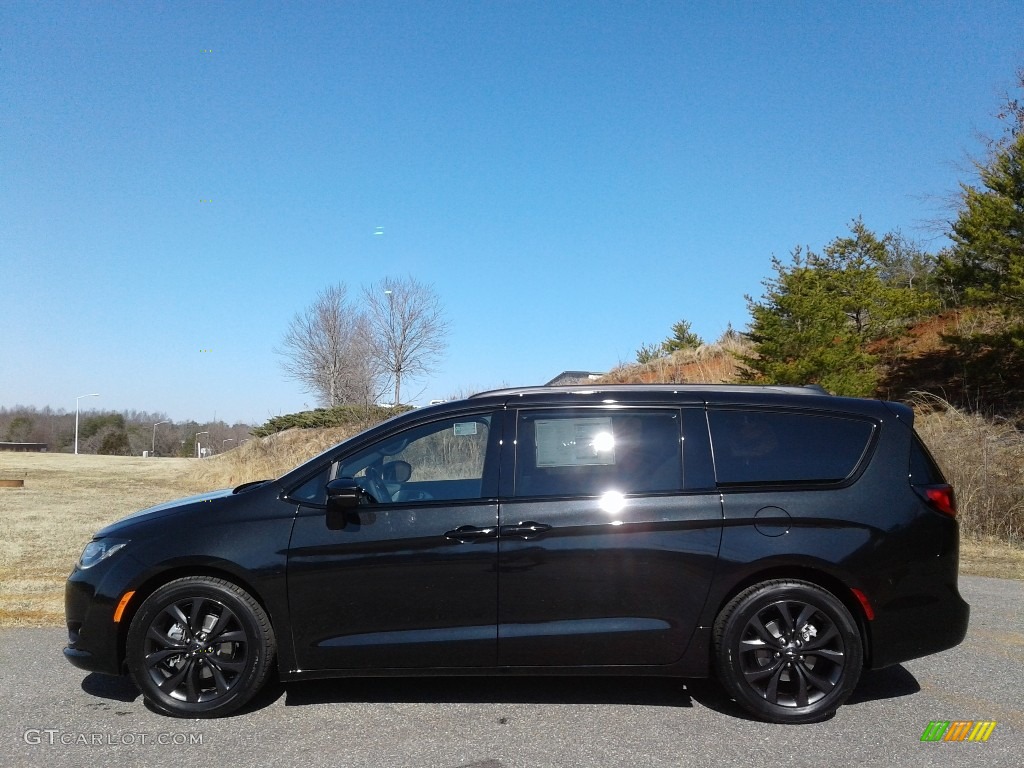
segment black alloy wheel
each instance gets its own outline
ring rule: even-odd
[[[808,723],[827,718],[850,696],[858,681],[863,663],[863,646],[859,631],[849,611],[834,595],[811,583],[793,580],[779,580],[755,585],[742,592],[726,605],[716,621],[714,635],[716,673],[725,689],[746,710],[761,719],[782,723]]]
[[[268,617],[258,602],[238,586],[224,580],[207,577],[188,577],[173,581],[159,588],[142,603],[130,626],[126,651],[128,666],[134,680],[149,703],[162,712],[179,717],[213,717],[228,714],[247,703],[263,684],[270,670],[276,646]]]

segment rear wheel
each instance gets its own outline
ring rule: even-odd
[[[811,583],[793,580],[763,582],[743,591],[725,606],[715,622],[714,647],[716,672],[726,691],[745,709],[761,719],[782,723],[806,723],[821,720],[833,713],[851,694],[859,678],[863,662],[863,648],[860,633],[849,611],[833,594]]]
[[[276,647],[273,631],[266,613],[253,597],[236,585],[220,579],[197,576],[178,579],[159,588],[142,603],[130,626],[126,651],[128,667],[136,684],[150,703],[164,713],[181,717],[214,717],[227,714],[244,705],[261,688],[270,670]]]

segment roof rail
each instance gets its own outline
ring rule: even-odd
[[[468,399],[496,396],[509,396],[533,394],[569,394],[599,392],[634,391],[668,392],[689,391],[713,391],[732,390],[752,393],[770,391],[804,395],[830,395],[830,393],[818,384],[798,385],[707,384],[595,384],[583,383],[572,385],[544,386],[528,386],[504,388],[475,393]]]

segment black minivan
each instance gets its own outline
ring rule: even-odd
[[[863,669],[883,667],[953,647],[965,637],[969,608],[957,592],[958,526],[953,492],[913,429],[913,412],[901,403],[832,397],[818,388],[690,385],[511,388],[408,412],[344,441],[279,478],[157,506],[105,527],[87,545],[66,586],[67,659],[84,670],[130,675],[153,707],[172,716],[207,717],[228,714],[248,702],[275,667],[283,681],[347,676],[500,674],[716,676],[730,696],[755,716],[773,722],[802,723],[823,719],[848,699]]]

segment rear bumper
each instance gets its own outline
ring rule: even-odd
[[[959,594],[954,585],[941,592],[914,596],[915,605],[892,606],[893,610],[880,612],[870,626],[872,653],[870,667],[877,669],[950,649],[961,643],[966,635],[969,621],[970,607]]]

